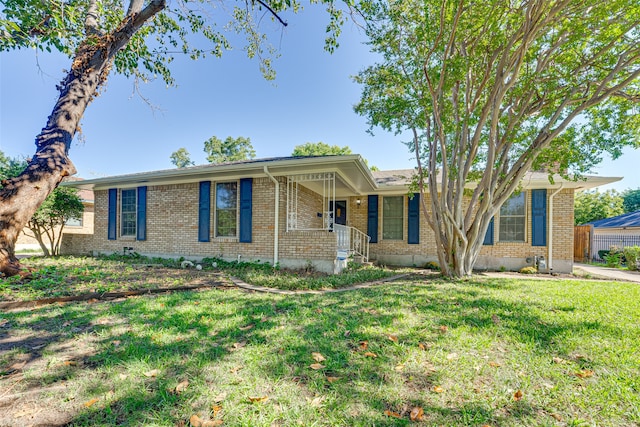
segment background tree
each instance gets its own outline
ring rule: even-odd
[[[590,222],[623,214],[624,213],[623,204],[623,199],[619,193],[615,190],[608,190],[602,193],[597,190],[593,191],[585,191],[576,193],[574,200],[574,221],[575,225],[581,225]]]
[[[348,155],[352,154],[351,149],[347,146],[341,147],[337,145],[331,145],[321,142],[311,143],[313,142],[307,142],[307,143],[300,145],[295,146],[291,156],[314,156],[337,155]]]
[[[622,193],[623,202],[623,206],[625,213],[634,212],[640,210],[640,188],[635,190],[628,189]]]
[[[186,148],[182,147],[177,150],[170,155],[170,159],[172,164],[178,168],[182,168],[195,165],[195,163],[190,159],[190,155]]]
[[[68,155],[69,149],[87,107],[112,72],[145,81],[159,75],[169,86],[174,83],[169,66],[176,52],[198,59],[207,55],[218,56],[231,46],[223,31],[230,31],[246,35],[246,43],[243,47],[250,58],[258,58],[262,74],[269,79],[274,77],[271,61],[274,51],[265,42],[266,36],[259,31],[258,23],[266,17],[286,25],[278,15],[286,10],[296,12],[301,8],[297,2],[272,0],[242,1],[221,8],[217,1],[197,0],[193,1],[131,0],[124,2],[113,0],[77,0],[66,2],[42,2],[34,0],[3,0],[0,15],[0,51],[23,48],[34,48],[38,50],[57,51],[71,58],[70,69],[58,85],[59,96],[42,131],[36,138],[36,151],[25,170],[18,176],[6,181],[0,191],[0,272],[6,275],[24,274],[15,255],[15,243],[20,232],[38,208],[64,177],[75,174],[76,170]],[[327,7],[328,21],[325,49],[331,51],[335,48],[342,21],[342,11],[335,7],[332,0],[320,0]]]
[[[0,151],[0,187],[4,186],[3,181],[17,176],[24,170],[28,163],[26,159],[23,159],[7,157],[4,152]]]
[[[65,187],[57,187],[41,205],[26,225],[33,235],[30,236],[37,240],[45,256],[55,255],[59,255],[60,251],[60,245],[66,221],[75,218],[81,218],[84,211],[84,207],[76,189]],[[25,229],[25,235],[29,235]]]
[[[215,136],[213,136],[204,142],[204,151],[207,155],[206,160],[214,164],[252,159],[256,157],[256,154],[251,143],[249,138],[242,137],[234,138],[230,136],[223,141]]]
[[[412,135],[407,147],[415,153],[419,174],[414,191],[423,193],[422,209],[434,233],[439,262],[444,275],[459,277],[471,274],[490,222],[530,170],[561,170],[564,176],[587,172],[607,151],[616,157],[625,145],[637,146],[640,124],[636,105],[640,98],[640,3],[626,0],[551,0],[509,2],[494,0],[472,3],[449,0],[405,0],[400,2],[378,2],[362,10],[368,20],[366,31],[371,48],[382,59],[355,77],[364,89],[355,110],[368,118],[370,125]]]

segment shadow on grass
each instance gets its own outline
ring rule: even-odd
[[[84,407],[78,404],[71,425],[174,425],[187,420],[192,413],[209,413],[219,393],[226,393],[223,403],[234,402],[225,414],[225,425],[289,425],[312,420],[316,425],[384,426],[409,425],[408,412],[414,405],[424,408],[426,422],[448,425],[528,425],[542,409],[509,399],[496,403],[486,402],[481,393],[470,401],[444,399],[432,388],[446,380],[446,366],[432,371],[427,366],[438,363],[451,350],[452,338],[459,330],[488,332],[550,355],[570,353],[563,338],[593,332],[616,335],[619,331],[596,322],[561,320],[551,321],[540,314],[545,306],[497,297],[490,291],[513,287],[512,283],[424,282],[419,278],[402,284],[345,293],[308,296],[281,296],[225,291],[192,292],[149,298],[131,298],[117,303],[80,304],[5,315],[12,328],[32,331],[34,337],[12,343],[1,341],[8,333],[0,336],[0,351],[16,346],[31,355],[30,363],[73,342],[83,342],[87,352],[77,352],[76,365],[50,364],[44,371],[31,373],[27,388],[60,381],[78,382],[78,397],[100,396],[100,403]],[[249,403],[250,396],[269,395],[284,411]],[[323,354],[322,369],[311,369],[313,351]],[[175,386],[186,379],[191,383],[186,390],[176,393]],[[33,352],[34,340],[46,340],[48,346]],[[316,406],[310,404],[317,395],[326,399]],[[385,410],[401,414],[401,420],[384,414]],[[395,371],[406,359],[408,367]],[[421,345],[435,350],[427,352]]]

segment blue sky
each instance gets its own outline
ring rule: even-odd
[[[160,80],[141,86],[141,93],[160,110],[153,109],[139,96],[134,93],[133,82],[113,73],[99,97],[90,104],[82,121],[83,142],[74,141],[70,154],[81,178],[92,178],[173,167],[168,156],[180,147],[186,147],[196,164],[206,163],[202,143],[210,137],[249,137],[258,157],[287,156],[298,144],[321,141],[333,145],[347,146],[381,169],[413,168],[415,161],[399,137],[380,130],[373,136],[367,133],[366,120],[353,112],[353,105],[359,100],[360,88],[350,77],[374,61],[374,56],[369,53],[362,33],[354,24],[347,23],[340,38],[340,47],[332,55],[323,51],[326,20],[313,10],[285,17],[290,24],[284,29],[272,28],[272,43],[279,49],[281,56],[274,65],[278,75],[274,83],[262,78],[256,61],[249,60],[241,49],[226,52],[223,57],[192,61],[187,58],[177,58],[172,67],[178,87],[168,88]],[[11,156],[28,156],[34,152],[34,139],[44,125],[56,99],[55,85],[63,76],[63,69],[69,68],[70,60],[61,55],[25,51],[0,53],[0,150]],[[620,160],[604,162],[594,173],[609,176],[626,176],[623,181],[607,187],[621,190],[640,187],[640,174],[636,173],[638,153],[629,149]]]

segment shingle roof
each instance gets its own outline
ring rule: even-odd
[[[372,171],[372,174],[375,180],[378,185],[387,186],[403,185],[407,185],[411,183],[412,176],[416,173],[414,169],[402,169],[398,170],[392,170],[376,171]]]
[[[594,228],[613,228],[636,227],[640,227],[640,210],[633,212],[613,217],[591,222],[587,224],[593,225]]]

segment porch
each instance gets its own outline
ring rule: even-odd
[[[354,206],[359,207],[362,199],[361,195],[349,188],[349,184],[334,172],[313,173],[290,175],[286,176],[287,181],[286,198],[286,234],[291,238],[301,235],[314,240],[307,241],[302,247],[309,251],[313,247],[323,246],[316,252],[324,258],[329,258],[337,264],[346,266],[347,259],[364,263],[369,261],[369,247],[370,237],[352,224],[363,222],[356,220],[356,214],[352,212]],[[298,257],[306,255],[301,253],[293,253],[289,255]],[[313,251],[308,254],[310,259],[315,258]]]

